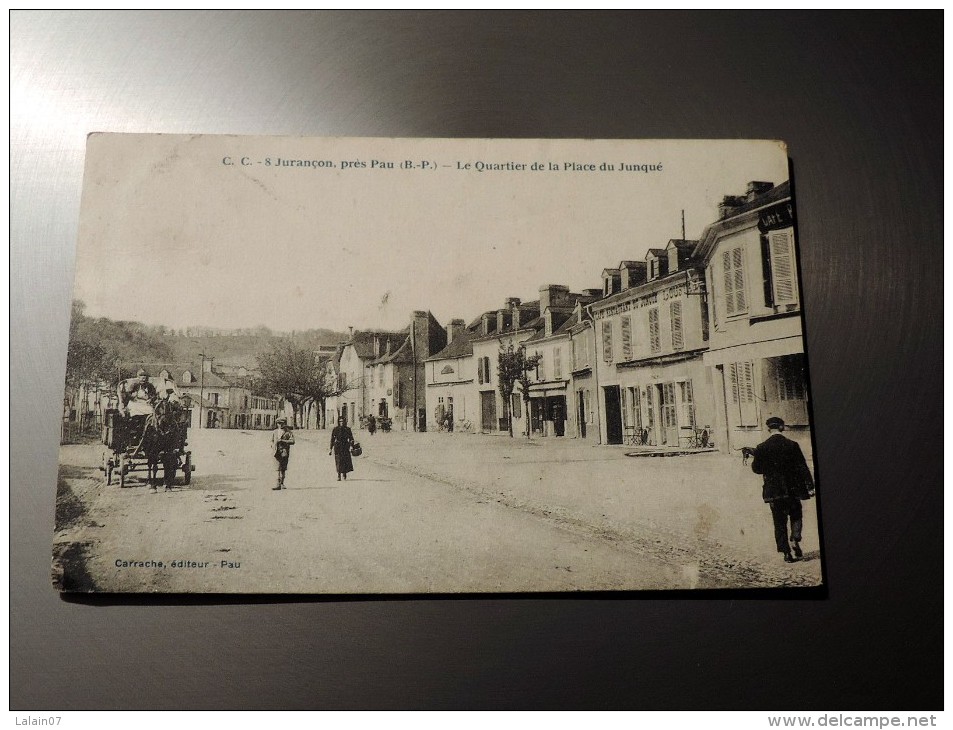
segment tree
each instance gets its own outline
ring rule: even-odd
[[[498,358],[498,377],[499,389],[507,416],[510,437],[513,438],[513,429],[512,396],[516,383],[520,384],[527,417],[527,425],[526,436],[530,438],[529,397],[529,371],[537,367],[541,359],[540,355],[527,356],[524,346],[514,347],[512,342],[504,346],[501,340]]]
[[[336,381],[331,375],[329,362],[325,359],[318,360],[313,351],[305,347],[298,347],[291,339],[276,342],[272,350],[256,357],[261,375],[255,387],[260,392],[278,395],[291,404],[296,427],[304,423],[313,406],[323,410],[325,400],[340,394],[352,387]]]

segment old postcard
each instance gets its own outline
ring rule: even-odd
[[[785,144],[774,141],[379,139],[93,134],[88,141],[65,383],[53,559],[53,585],[68,592],[429,594],[805,587],[823,582],[794,210]]]

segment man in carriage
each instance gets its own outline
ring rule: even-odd
[[[146,416],[152,414],[157,397],[156,387],[149,380],[149,375],[145,370],[140,368],[136,377],[120,381],[117,390],[120,408],[125,416]]]

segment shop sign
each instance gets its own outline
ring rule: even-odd
[[[794,223],[794,209],[792,201],[786,201],[770,207],[761,212],[759,216],[759,228],[761,232],[777,229],[792,227]]]

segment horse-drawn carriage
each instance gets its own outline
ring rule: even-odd
[[[106,447],[100,469],[105,472],[107,484],[111,484],[116,477],[121,488],[127,486],[128,475],[133,472],[146,472],[149,485],[154,490],[158,481],[158,470],[162,467],[164,484],[167,490],[172,487],[178,470],[182,471],[183,483],[188,485],[195,467],[192,463],[191,452],[187,449],[188,429],[191,413],[189,409],[170,399],[163,399],[150,402],[151,412],[139,415],[127,415],[117,409],[106,409],[102,437],[102,442]]]

